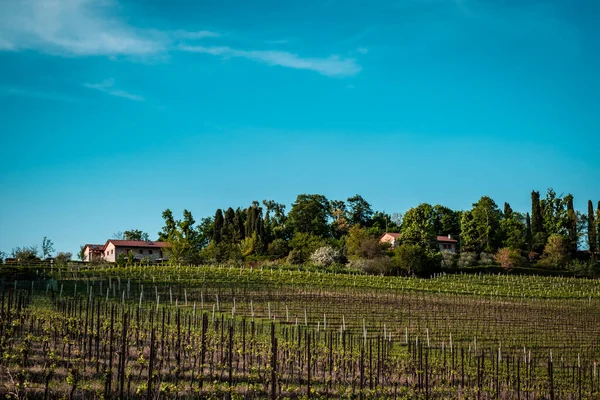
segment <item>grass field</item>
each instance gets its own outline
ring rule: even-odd
[[[600,399],[600,381],[596,361],[600,355],[600,282],[573,278],[494,275],[444,275],[432,279],[398,278],[302,271],[291,268],[258,269],[229,267],[71,267],[29,273],[35,280],[4,281],[1,291],[0,326],[0,393],[17,398],[295,398],[542,399]]]

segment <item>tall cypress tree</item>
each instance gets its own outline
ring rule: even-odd
[[[591,200],[588,200],[588,237],[589,249],[593,258],[597,248],[597,228],[594,213],[593,204]]]
[[[526,213],[526,225],[525,240],[526,248],[530,250],[531,250],[532,241],[531,222],[531,218],[529,213]]]
[[[503,211],[504,217],[505,219],[509,219],[512,217],[513,211],[509,203],[505,201],[504,206],[504,213]]]
[[[533,237],[538,233],[543,233],[543,224],[542,213],[540,205],[540,195],[539,191],[532,191],[531,195],[532,201],[531,226],[531,232]]]
[[[596,222],[597,228],[596,230],[597,234],[597,244],[596,249],[600,251],[600,201],[598,201],[598,204],[596,212]]]
[[[220,243],[222,239],[221,233],[224,223],[224,219],[223,214],[221,209],[217,209],[215,214],[213,239],[216,243]]]
[[[570,194],[565,197],[567,205],[567,219],[566,224],[568,239],[569,246],[569,250],[573,256],[576,254],[578,245],[577,224],[577,215],[574,210],[573,203],[573,196]]]

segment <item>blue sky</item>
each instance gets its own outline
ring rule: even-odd
[[[170,207],[178,217],[186,207],[199,220],[219,207],[248,206],[252,200],[273,199],[290,205],[298,193],[321,193],[332,199],[344,199],[359,192],[378,210],[401,213],[423,201],[466,210],[482,195],[490,195],[500,205],[506,200],[520,212],[530,209],[530,191],[552,187],[559,193],[573,192],[577,209],[585,210],[588,199],[600,200],[600,27],[600,4],[592,1],[479,1],[469,0],[313,1],[53,0],[5,0],[0,2],[0,250],[8,252],[16,246],[40,244],[43,236],[51,237],[57,250],[76,252],[82,243],[102,243],[115,232],[136,228],[155,236],[162,225],[161,212]]]

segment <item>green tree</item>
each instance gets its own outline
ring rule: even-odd
[[[301,233],[311,234],[322,237],[326,237],[330,236],[330,231],[328,223],[329,213],[329,203],[325,196],[317,194],[302,194],[297,196],[296,200],[293,204],[288,216],[288,225],[294,234]]]
[[[81,245],[77,255],[80,261],[83,261],[85,257],[85,245]]]
[[[423,203],[416,207],[410,209],[404,214],[401,230],[403,242],[414,244],[417,244],[428,250],[435,251],[438,249],[437,241],[437,237],[435,229],[435,225],[436,215],[432,206],[425,203]]]
[[[493,199],[487,196],[483,196],[477,203],[474,203],[471,212],[476,233],[475,244],[475,249],[480,252],[494,253],[498,248],[501,242],[500,227],[501,213]]]
[[[501,225],[502,239],[502,245],[507,248],[514,250],[526,249],[527,230],[526,219],[522,214],[515,212],[509,213],[510,217],[502,219],[500,225]]]
[[[544,227],[544,223],[542,214],[542,210],[540,200],[540,195],[539,191],[532,191],[531,195],[532,201],[531,224],[531,250],[538,253],[542,251],[545,245],[547,236]]]
[[[444,206],[440,205],[435,205],[433,209],[435,217],[434,218],[434,227],[436,235],[445,236],[449,235],[456,236],[460,235],[460,212],[456,211]]]
[[[72,253],[68,252],[60,252],[56,255],[55,259],[55,263],[58,265],[65,265],[70,261],[72,257]]]
[[[565,198],[567,212],[564,223],[567,233],[567,245],[571,256],[575,256],[577,252],[579,239],[579,235],[578,222],[580,219],[580,215],[574,210],[573,203],[573,196],[569,193]]]
[[[143,230],[134,229],[130,229],[132,230],[127,230],[123,232],[123,240],[138,241],[150,241],[148,233],[141,231]]]
[[[214,220],[213,235],[213,239],[215,243],[219,244],[222,240],[221,232],[222,232],[224,224],[224,217],[221,209],[217,209],[215,215]]]
[[[214,233],[214,219],[211,217],[203,217],[197,227],[198,236],[197,239],[199,248],[201,249],[207,246],[213,237]]]
[[[562,235],[557,234],[553,234],[549,236],[542,256],[539,263],[542,266],[550,268],[561,268],[565,267],[569,260],[568,251],[568,243]]]
[[[38,252],[38,248],[35,244],[31,246],[26,246],[13,248],[11,251],[11,257],[16,259],[20,261],[35,261],[39,260]]]
[[[479,253],[479,246],[480,244],[478,239],[479,237],[473,215],[471,211],[464,211],[461,216],[461,253],[466,252],[475,252]]]
[[[360,225],[366,227],[370,226],[372,215],[373,217],[373,211],[371,206],[363,197],[358,194],[347,199],[348,218],[350,225]]]
[[[393,260],[397,269],[406,273],[424,277],[439,271],[440,267],[441,257],[439,253],[433,253],[424,248],[421,245],[409,243],[403,243],[394,250]]]
[[[504,210],[503,214],[505,219],[509,219],[512,217],[513,211],[509,203],[505,202],[504,205]]]
[[[272,200],[263,200],[263,204],[266,210],[265,217],[265,229],[267,232],[269,239],[280,239],[287,240],[288,236],[285,224],[286,224],[285,205],[276,202]]]
[[[350,227],[350,223],[349,219],[348,212],[345,202],[340,200],[333,200],[329,202],[330,209],[329,211],[332,218],[331,230],[333,237],[338,239],[347,234]]]
[[[43,237],[42,246],[42,258],[45,259],[51,256],[51,254],[55,251],[54,247],[54,243],[48,238],[47,237]]]
[[[168,241],[169,235],[170,237],[177,228],[177,225],[172,213],[171,209],[167,209],[162,213],[162,217],[165,221],[165,225],[162,229],[158,234],[158,241]]]
[[[379,239],[369,234],[369,230],[358,225],[355,225],[350,228],[346,241],[348,259],[349,258],[354,260],[359,259],[375,259],[384,255],[384,253],[388,246],[385,244],[380,243]]]
[[[322,237],[310,233],[302,232],[297,232],[289,242],[290,249],[291,247],[290,257],[293,258],[295,264],[306,262],[315,250],[326,245],[326,243]]]
[[[597,228],[594,214],[594,210],[592,201],[588,199],[587,229],[587,238],[590,252],[593,258],[595,257],[595,253],[597,249]]]

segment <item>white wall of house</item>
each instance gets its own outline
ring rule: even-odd
[[[440,252],[445,252],[456,253],[456,243],[450,243],[438,242]]]
[[[111,262],[116,262],[120,254],[123,254],[126,258],[131,250],[136,260],[140,261],[145,259],[149,259],[152,263],[160,259],[167,259],[164,253],[162,248],[156,247],[149,248],[137,247],[128,247],[116,246],[111,242],[106,248],[104,257],[106,261]]]

